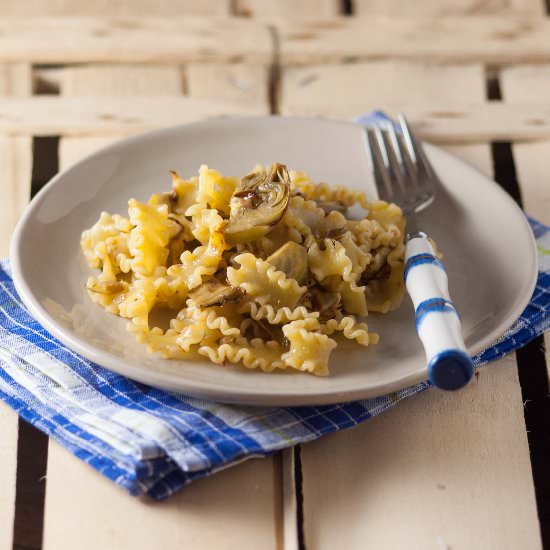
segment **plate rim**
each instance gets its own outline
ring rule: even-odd
[[[192,127],[251,121],[259,124],[277,119],[298,123],[302,121],[353,127],[358,127],[357,123],[325,118],[301,117],[284,117],[276,115],[229,117],[215,118],[157,129],[117,140],[79,159],[57,174],[42,188],[28,204],[18,222],[11,238],[9,255],[13,281],[20,298],[33,317],[50,333],[65,345],[85,358],[101,366],[134,380],[166,390],[227,403],[274,406],[323,405],[381,396],[426,381],[427,369],[365,388],[340,391],[330,390],[300,394],[298,384],[295,391],[275,392],[257,387],[254,392],[235,389],[225,390],[217,385],[180,378],[176,379],[177,390],[173,385],[168,387],[160,372],[152,369],[143,376],[140,370],[137,377],[128,362],[97,348],[90,343],[73,335],[55,320],[34,296],[31,288],[24,276],[20,260],[21,237],[25,227],[41,203],[53,187],[71,171],[86,162],[118,148],[130,146],[135,142],[154,139],[158,135],[165,135]],[[428,149],[432,148],[466,168],[474,171],[497,191],[503,194],[516,211],[523,224],[531,244],[531,279],[529,287],[524,289],[523,294],[507,317],[494,329],[467,349],[472,356],[484,350],[511,327],[529,303],[536,285],[538,273],[538,256],[535,239],[525,213],[500,185],[473,166],[437,146],[427,143]]]

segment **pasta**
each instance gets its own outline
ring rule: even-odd
[[[330,355],[343,338],[365,347],[378,342],[378,335],[370,331],[362,318],[370,311],[385,313],[397,307],[403,295],[404,219],[398,206],[380,201],[369,203],[361,192],[311,181],[304,172],[287,172],[285,165],[275,164],[268,169],[258,166],[244,178],[228,177],[203,164],[195,177],[184,179],[172,171],[172,191],[155,194],[145,203],[130,198],[127,217],[102,212],[97,223],[82,233],[81,248],[89,267],[100,271],[87,279],[86,288],[91,299],[112,314],[128,319],[128,328],[149,351],[166,358],[179,360],[205,358],[219,365],[234,364],[263,371],[292,370],[323,376],[329,375]],[[362,219],[352,219],[346,210],[355,205],[365,210]]]

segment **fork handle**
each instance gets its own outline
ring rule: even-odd
[[[472,377],[474,370],[472,361],[466,350],[461,331],[461,322],[457,311],[451,301],[448,288],[448,279],[444,266],[436,256],[435,251],[426,234],[421,231],[407,236],[405,260],[405,285],[415,307],[416,326],[419,337],[424,347],[428,364],[428,376],[433,385],[443,390],[454,390],[465,386]]]

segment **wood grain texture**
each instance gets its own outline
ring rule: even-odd
[[[0,195],[4,207],[0,220],[0,257],[6,257],[9,252],[9,245],[13,229],[30,197],[32,165],[32,143],[29,137],[12,138],[0,135]],[[15,509],[18,427],[18,415],[2,403],[0,409],[0,550],[11,550],[13,541],[13,526]],[[0,96],[25,96],[30,94],[32,86],[30,65],[22,64],[16,65],[0,65]]]
[[[523,422],[523,409],[515,361],[510,357],[480,369],[479,379],[462,391],[450,394],[433,390],[410,399],[384,414],[357,427],[319,440],[303,448],[306,547],[318,550],[338,548],[355,549],[374,548],[378,550],[400,548],[418,550],[446,548],[476,550],[529,548],[534,550],[541,547],[526,435]],[[345,529],[334,529],[335,525],[346,525]]]
[[[271,34],[266,24],[243,18],[224,18],[183,16],[163,17],[138,17],[131,15],[124,17],[0,17],[0,62],[24,60],[33,63],[121,62],[170,64],[188,62],[235,62],[240,61],[264,63],[271,63],[273,55],[273,42]]]
[[[447,393],[432,390],[398,405],[390,411],[357,427],[302,447],[305,547],[321,550],[344,547],[350,550],[369,548],[440,548],[467,549],[541,547],[521,395],[515,359],[511,356],[480,370],[479,378],[461,392]],[[402,71],[390,66],[377,66],[377,78],[370,78],[371,71],[357,72],[356,87],[367,92],[374,105],[383,100],[399,103],[410,96],[419,105],[430,105],[441,92],[449,104],[459,99],[483,103],[485,94],[483,73],[479,67],[450,67],[440,71],[437,66],[419,65]],[[492,175],[489,145],[453,146],[452,151],[488,174]],[[334,529],[333,525],[346,525],[347,529]],[[476,121],[479,127],[485,127],[484,119]]]
[[[282,63],[334,63],[352,60],[385,59],[408,59],[425,60],[449,63],[458,62],[484,62],[497,65],[508,63],[542,63],[550,60],[550,20],[546,18],[515,18],[480,16],[471,18],[455,17],[417,19],[374,15],[369,17],[339,18],[303,22],[290,20],[278,22],[280,53]]]
[[[453,15],[476,16],[487,14],[506,15],[514,16],[523,15],[541,16],[546,13],[544,0],[440,0],[436,2],[429,0],[417,0],[413,2],[406,0],[394,0],[390,2],[386,0],[353,0],[354,13],[358,15],[375,14],[396,15],[414,18],[432,16],[449,16]]]
[[[268,105],[269,68],[264,65],[236,64],[191,64],[186,67],[186,91],[191,98],[220,99],[256,104]]]
[[[156,504],[146,499],[135,499],[54,443],[49,446],[44,539],[44,550],[101,548],[118,549],[149,549],[153,545],[161,548],[226,549],[275,549],[282,539],[281,482],[278,466],[272,458],[247,462],[204,480],[200,480],[165,502]],[[86,78],[63,79],[62,93],[69,91],[72,98],[62,98],[63,103],[79,96],[94,93],[97,101],[104,101],[104,93],[122,102],[142,100],[144,110],[151,110],[151,102],[155,101],[171,120],[164,119],[164,124],[177,122],[169,101],[187,101],[196,108],[202,101],[179,97],[157,97],[160,91],[177,96],[181,91],[180,82],[172,70],[152,75],[151,68],[128,67],[124,68],[95,67],[85,70]],[[61,138],[60,143],[60,165],[65,167],[116,138],[114,134],[79,138]],[[131,90],[132,83],[137,83],[135,90],[142,98],[121,97]],[[204,112],[192,115],[201,118],[208,114]],[[97,505],[108,501],[108,506]],[[244,108],[240,102],[241,113]]]
[[[341,13],[341,4],[340,0],[236,0],[236,14],[247,17],[278,17],[301,18],[314,18],[335,16]]]
[[[101,16],[107,14],[111,16],[125,16],[129,14],[141,16],[209,15],[223,16],[230,13],[230,0],[164,0],[160,1],[156,0],[88,0],[84,2],[80,0],[49,0],[45,2],[41,0],[19,0],[15,2],[8,0],[1,0],[0,5],[0,16],[25,16],[29,14],[44,16]]]

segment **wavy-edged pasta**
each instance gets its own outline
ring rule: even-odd
[[[237,269],[229,267],[227,271],[227,279],[232,286],[242,288],[248,295],[253,297],[259,304],[269,304],[275,307],[286,307],[293,308],[308,288],[300,285],[295,279],[287,277],[284,272],[278,270],[267,261],[260,259],[249,253],[243,253],[235,257],[234,261],[241,266]]]
[[[268,304],[261,305],[253,301],[244,302],[239,312],[248,314],[252,320],[257,321],[266,320],[269,324],[276,325],[286,324],[292,321],[310,319],[319,319],[319,312],[315,311],[309,311],[306,307],[300,306],[293,309],[286,306],[275,309],[272,305]]]
[[[365,323],[359,322],[352,316],[346,316],[338,320],[336,319],[329,319],[321,327],[323,333],[329,336],[337,332],[341,333],[346,338],[350,340],[354,340],[359,344],[365,346],[378,343],[379,338],[377,333],[368,333],[368,327]]]
[[[377,343],[378,338],[361,319],[370,311],[385,313],[398,306],[403,295],[404,219],[398,206],[381,201],[369,202],[361,192],[311,181],[304,172],[287,172],[285,165],[275,164],[267,170],[261,166],[242,178],[227,176],[203,164],[197,175],[185,180],[172,171],[172,190],[152,195],[147,203],[130,198],[127,217],[102,212],[97,223],[82,233],[81,246],[88,265],[100,271],[85,282],[90,299],[111,313],[129,320],[128,328],[149,351],[165,358],[183,360],[205,358],[219,365],[236,364],[266,372],[288,369],[323,376],[328,375],[331,354],[343,337],[365,347]],[[351,206],[364,209],[364,216],[354,220],[347,212]]]

